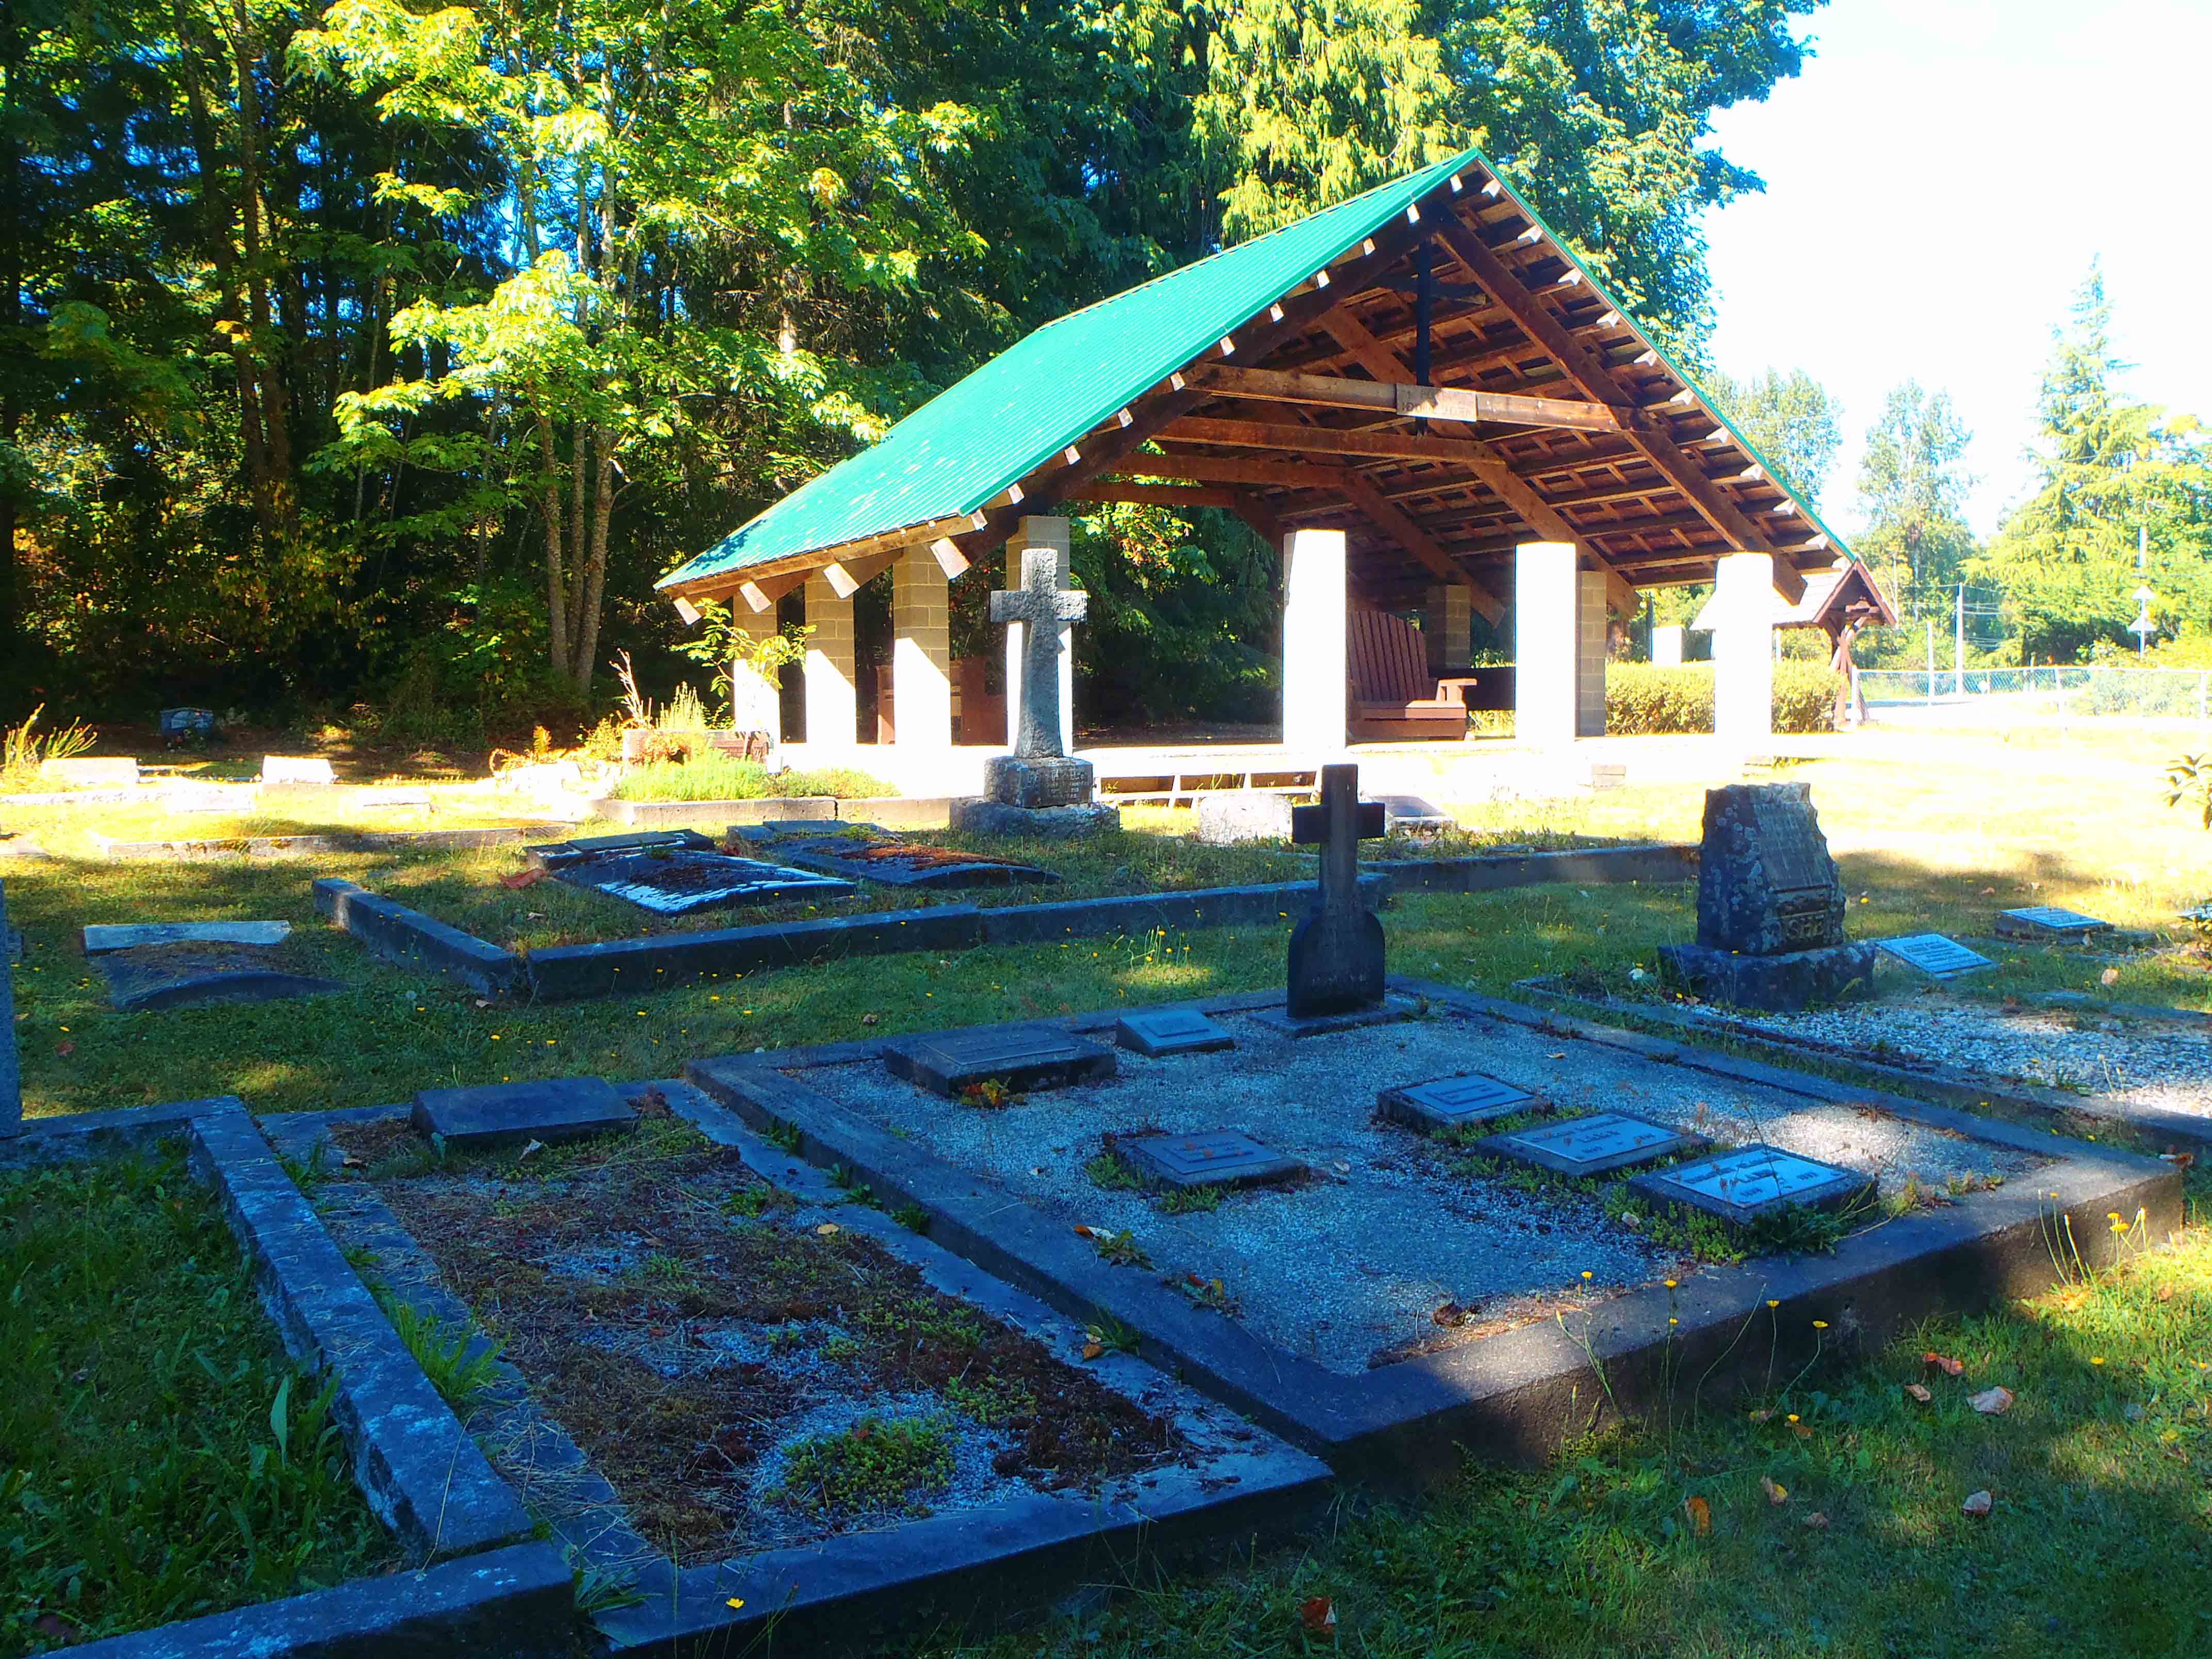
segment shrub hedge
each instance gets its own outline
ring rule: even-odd
[[[1711,663],[1663,666],[1633,663],[1608,664],[1607,678],[1607,733],[1630,735],[1711,732],[1714,720],[1714,669]],[[1832,706],[1838,683],[1836,675],[1823,663],[1784,659],[1773,665],[1772,727],[1778,734],[1798,734],[1832,730]]]

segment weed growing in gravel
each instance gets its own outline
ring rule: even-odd
[[[844,1433],[804,1441],[789,1452],[781,1495],[785,1502],[815,1512],[890,1511],[927,1514],[928,1499],[949,1488],[954,1470],[948,1425],[941,1418],[889,1420],[871,1415]]]
[[[1109,1190],[1142,1191],[1146,1184],[1134,1167],[1116,1152],[1108,1150],[1088,1160],[1083,1167],[1086,1175],[1098,1188]]]
[[[1033,1415],[1038,1407],[1036,1395],[1017,1382],[987,1375],[973,1382],[961,1376],[949,1380],[941,1391],[948,1402],[984,1427],[998,1427],[1012,1420]]]
[[[465,1328],[447,1338],[441,1321],[392,1296],[380,1285],[371,1286],[400,1340],[439,1393],[456,1413],[465,1419],[477,1396],[492,1381],[505,1344],[500,1340],[490,1340],[471,1352],[473,1337]]]
[[[1159,1195],[1158,1206],[1163,1212],[1171,1215],[1208,1212],[1219,1209],[1226,1193],[1225,1188],[1217,1183],[1194,1187],[1173,1187],[1164,1189]]]
[[[928,1227],[928,1215],[921,1205],[908,1202],[890,1212],[892,1219],[909,1231],[918,1234],[926,1234]]]

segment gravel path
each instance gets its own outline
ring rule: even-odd
[[[1431,1142],[1372,1116],[1379,1089],[1474,1071],[1515,1084],[1572,1113],[1613,1109],[1700,1131],[1723,1145],[1755,1139],[1875,1175],[1887,1194],[1918,1182],[2016,1176],[2033,1163],[1987,1143],[1947,1138],[1881,1114],[1862,1114],[1471,1014],[1440,1013],[1427,1018],[1293,1041],[1243,1017],[1224,1017],[1238,1045],[1231,1051],[1152,1060],[1124,1051],[1114,1080],[1031,1095],[998,1112],[950,1102],[891,1076],[875,1062],[805,1069],[796,1078],[1004,1189],[1012,1200],[1051,1207],[1072,1222],[1133,1232],[1158,1272],[1221,1280],[1243,1319],[1267,1339],[1346,1374],[1366,1370],[1376,1352],[1440,1340],[1432,1314],[1448,1300],[1477,1313],[1473,1334],[1548,1316],[1554,1308],[1655,1281],[1680,1265],[1636,1234],[1605,1220],[1600,1199],[1556,1187],[1532,1194],[1498,1177],[1463,1173]],[[1303,1186],[1232,1194],[1213,1212],[1168,1215],[1147,1194],[1100,1188],[1085,1171],[1106,1133],[1235,1127],[1306,1162],[1316,1177]]]

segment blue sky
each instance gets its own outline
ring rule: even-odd
[[[1724,153],[1764,176],[1767,191],[1714,211],[1707,220],[1720,317],[1713,349],[1719,366],[1739,377],[1771,366],[1806,368],[1843,401],[1845,447],[1821,496],[1826,514],[1844,534],[1859,525],[1853,489],[1863,436],[1891,387],[1909,376],[1949,393],[1974,435],[1967,463],[1978,479],[1968,516],[1985,534],[2031,485],[2024,450],[2033,433],[2033,404],[2051,335],[2094,256],[2101,255],[2130,390],[2146,400],[2212,419],[2212,326],[2205,316],[2212,276],[2212,0],[1832,0],[1805,25],[1817,53],[1765,102],[1722,112],[1713,125]]]

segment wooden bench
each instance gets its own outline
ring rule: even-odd
[[[1354,739],[1463,739],[1467,728],[1468,705],[1465,695],[1480,683],[1479,676],[1437,678],[1428,674],[1425,641],[1419,629],[1387,612],[1354,609],[1347,614],[1348,726]]]

